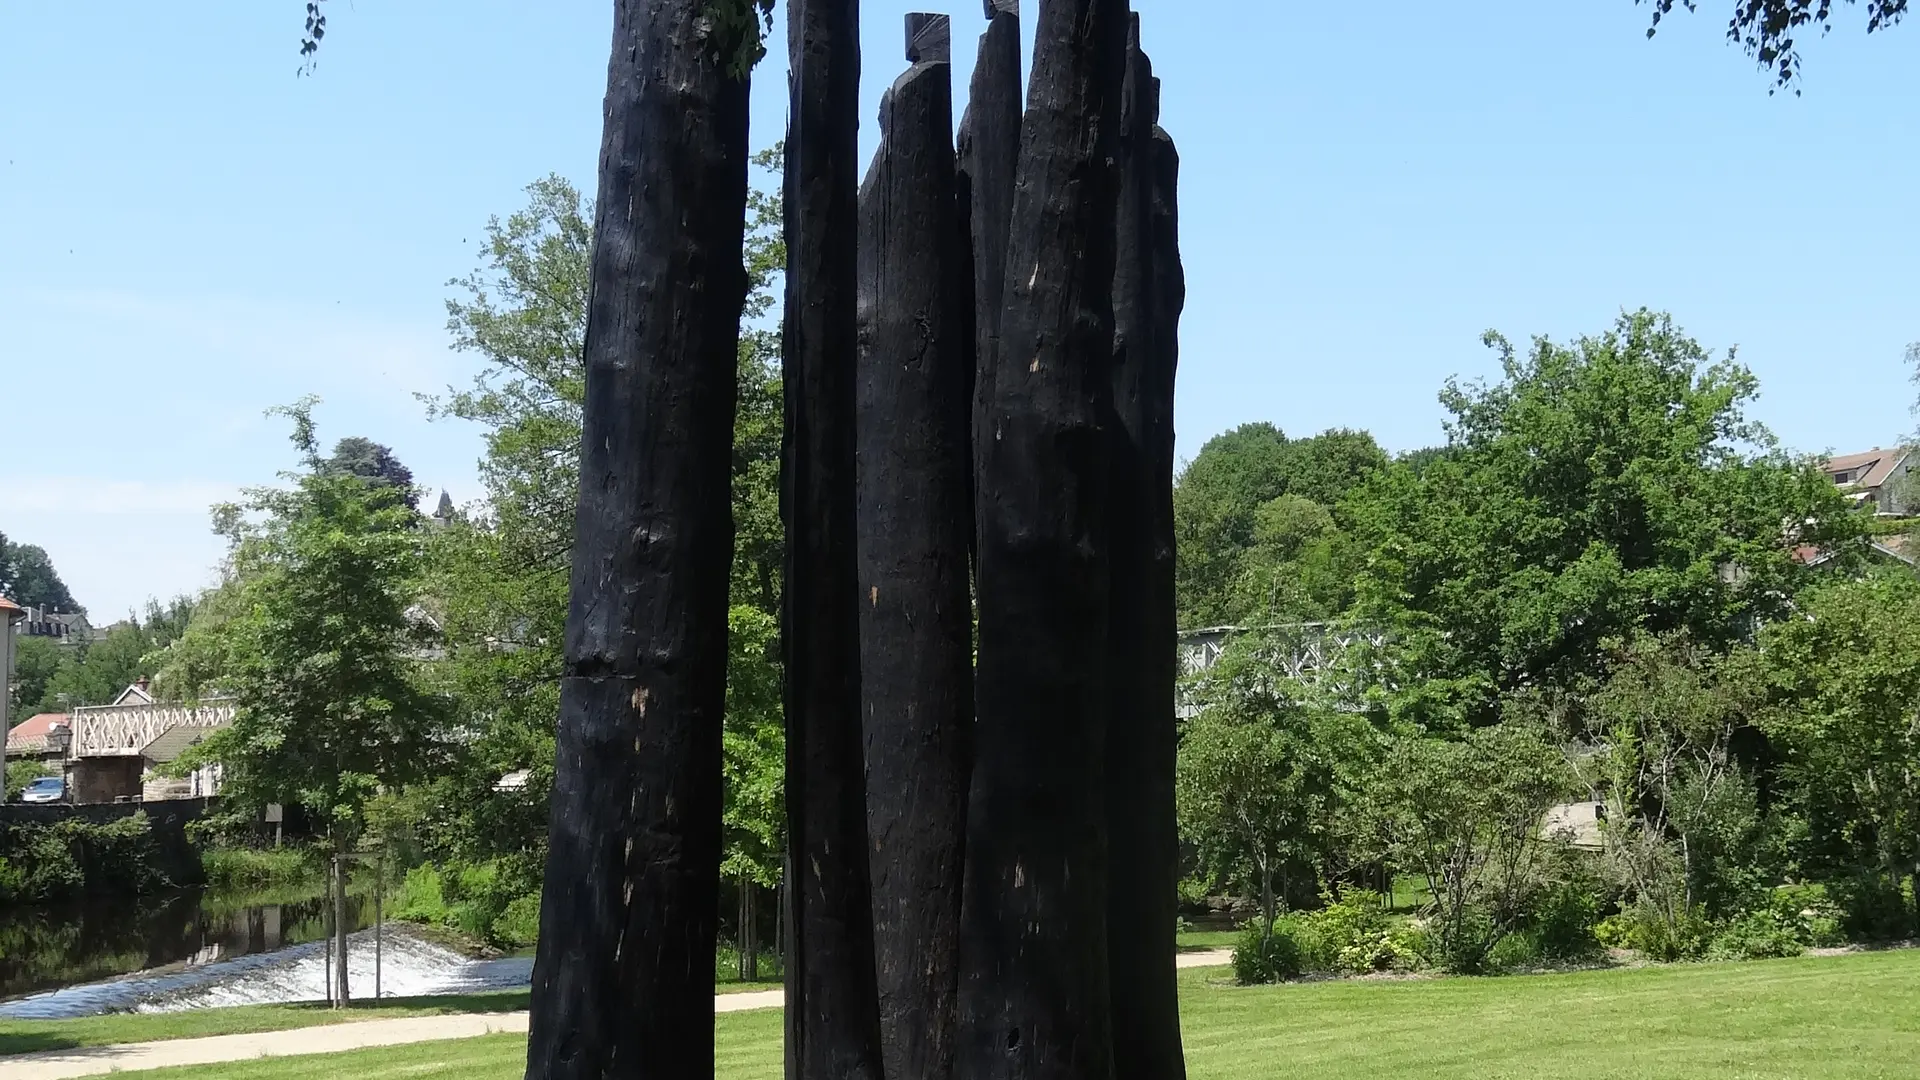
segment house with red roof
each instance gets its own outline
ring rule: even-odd
[[[9,761],[30,758],[49,760],[60,758],[62,751],[50,737],[56,727],[70,729],[69,716],[65,713],[40,713],[14,726],[6,738],[6,756]]]

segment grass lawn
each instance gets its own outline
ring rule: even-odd
[[[1238,940],[1239,932],[1234,930],[1193,930],[1178,933],[1176,944],[1179,952],[1203,951],[1224,948],[1232,948]]]
[[[1182,972],[1186,1040],[1191,1080],[1365,1078],[1372,1080],[1507,1080],[1566,1077],[1570,1080],[1820,1080],[1920,1076],[1920,950],[1726,965],[1696,965],[1493,979],[1337,982],[1245,989],[1223,985],[1221,968]],[[303,1059],[266,1060],[147,1073],[119,1073],[119,1080],[294,1080],[351,1075],[357,1080],[472,1077],[478,1080],[516,1080],[523,1072],[524,1037],[494,1036]],[[730,1080],[776,1080],[780,1075],[781,1014],[773,1010],[717,1017],[718,1076]]]
[[[384,998],[377,1005],[369,1001],[356,1002],[348,1010],[332,1010],[324,1004],[305,1004],[235,1007],[155,1014],[116,1014],[67,1020],[16,1020],[0,1018],[0,1066],[5,1056],[40,1051],[221,1035],[266,1032],[359,1021],[463,1013],[515,1012],[528,1008],[529,991],[525,990],[410,998]],[[716,993],[721,995],[782,989],[778,982],[717,984]]]
[[[219,1008],[171,1013],[116,1014],[65,1020],[20,1020],[0,1018],[0,1056],[50,1050],[219,1035],[277,1031],[345,1022],[460,1013],[512,1012],[528,1008],[528,990],[409,998],[383,998],[379,1002],[361,1001],[344,1010],[333,1010],[323,1003]]]

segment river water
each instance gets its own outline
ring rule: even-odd
[[[318,895],[253,902],[192,891],[134,902],[0,911],[0,1018],[61,1018],[131,1011],[174,1011],[219,1006],[319,1001],[327,995],[324,903]],[[378,980],[381,996],[417,996],[526,986],[532,971],[529,959],[476,960],[418,935],[405,925],[386,923]],[[350,906],[349,986],[355,999],[373,997],[375,986],[375,933],[367,927],[372,905]]]

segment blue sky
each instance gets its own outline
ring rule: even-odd
[[[1184,161],[1184,244],[1190,284],[1177,415],[1183,456],[1227,426],[1270,419],[1291,433],[1364,426],[1397,451],[1439,440],[1441,381],[1493,373],[1480,331],[1563,336],[1603,329],[1622,307],[1665,307],[1706,344],[1738,347],[1763,382],[1757,415],[1802,451],[1888,445],[1912,427],[1903,346],[1920,338],[1920,228],[1908,197],[1920,173],[1920,26],[1867,37],[1857,10],[1842,8],[1832,37],[1808,43],[1804,96],[1768,95],[1768,79],[1721,39],[1722,0],[1644,40],[1646,10],[1625,0],[1280,5],[1252,0],[1137,0]],[[294,0],[215,0],[189,5],[0,3],[0,497],[0,532],[47,547],[76,594],[100,616],[204,584],[221,549],[207,530],[206,506],[293,463],[282,425],[263,409],[317,392],[323,438],[360,433],[392,445],[425,483],[474,500],[478,435],[455,422],[428,423],[413,395],[467,380],[474,361],[446,348],[445,281],[468,270],[486,218],[516,209],[526,182],[555,171],[592,190],[612,5],[604,1],[330,0],[331,31],[312,77],[295,77],[302,5]],[[865,4],[867,117],[900,67],[901,3]],[[777,51],[755,79],[754,146],[771,144],[784,126],[784,68]],[[959,86],[970,68],[979,0],[955,6]]]

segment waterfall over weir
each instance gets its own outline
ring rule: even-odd
[[[171,1012],[213,1007],[317,1002],[325,1000],[327,950],[324,942],[310,942],[270,951],[204,963],[189,961],[98,982],[69,986],[0,1003],[0,1017],[23,1019],[67,1018],[117,1012]],[[419,936],[403,925],[387,924],[380,977],[382,997],[410,997],[514,988],[529,985],[531,958],[477,961]],[[351,935],[349,947],[350,988],[354,1000],[373,998],[375,954],[373,931],[365,930]]]

